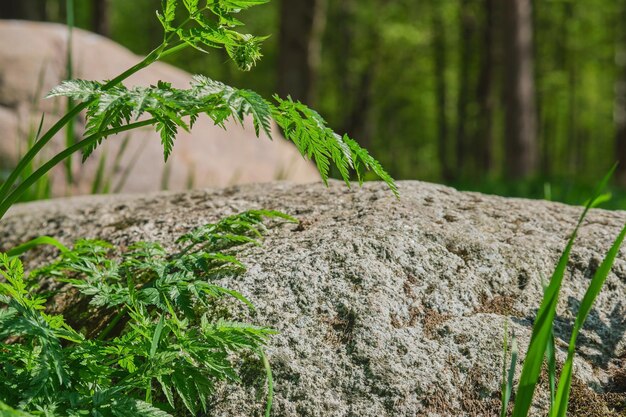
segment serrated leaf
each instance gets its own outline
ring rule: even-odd
[[[172,151],[175,137],[177,133],[177,128],[176,124],[170,119],[159,117],[156,123],[156,129],[160,134],[161,139],[161,143],[163,147],[164,159],[166,163]]]
[[[53,88],[46,96],[46,98],[50,98],[60,96],[64,96],[80,101],[86,101],[101,93],[102,84],[98,82],[77,79],[64,81],[59,85]]]
[[[184,5],[187,10],[191,16],[192,15],[195,14],[198,10],[198,6],[199,0],[183,0]]]
[[[111,413],[116,417],[172,417],[172,415],[146,402],[131,398],[125,397],[119,398],[113,400],[110,407]]]
[[[219,7],[223,10],[232,13],[237,13],[243,10],[250,8],[254,6],[261,5],[269,2],[269,0],[218,0]]]
[[[157,11],[157,15],[162,25],[166,32],[169,32],[173,30],[171,24],[175,19],[175,13],[178,0],[162,0],[162,14]]]

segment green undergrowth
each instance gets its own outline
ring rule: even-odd
[[[561,368],[561,374],[557,376],[556,349],[554,331],[554,326],[559,298],[571,252],[579,230],[590,209],[606,199],[605,195],[601,194],[615,170],[615,165],[597,187],[591,199],[589,199],[570,237],[550,279],[544,290],[544,295],[533,325],[532,333],[527,352],[523,360],[523,365],[516,392],[513,386],[513,379],[516,367],[518,352],[514,337],[511,344],[511,357],[507,372],[507,357],[509,345],[506,335],[504,343],[504,359],[502,381],[502,405],[500,417],[508,416],[508,403],[512,398],[514,405],[512,413],[513,417],[527,417],[533,404],[533,399],[544,363],[546,367],[550,392],[550,402],[549,417],[563,417],[567,416],[572,386],[577,338],[596,299],[603,287],[626,236],[626,224],[620,231],[591,280],[580,305],[573,327],[568,346],[567,357]]]
[[[98,240],[79,240],[69,249],[51,238],[39,239],[0,256],[0,273],[5,278],[0,287],[0,355],[0,413],[3,417],[28,415],[43,416],[154,417],[204,415],[210,412],[212,396],[218,382],[241,383],[237,364],[247,355],[257,356],[259,369],[267,372],[267,386],[256,387],[267,394],[266,416],[270,412],[273,386],[268,362],[262,348],[274,331],[268,328],[233,320],[217,306],[222,298],[230,298],[254,310],[254,305],[240,293],[216,284],[218,278],[240,274],[246,268],[234,255],[234,249],[242,245],[258,245],[265,229],[263,217],[295,223],[293,218],[275,211],[255,210],[232,216],[198,228],[178,238],[172,252],[157,243],[141,242],[119,251],[110,243]],[[26,275],[18,256],[37,244],[53,244],[60,252],[58,259]],[[69,306],[84,305],[84,310],[70,317],[57,310],[64,298]]]
[[[584,205],[598,184],[575,180],[571,178],[535,178],[526,180],[513,181],[487,180],[479,182],[457,182],[450,185],[462,191],[470,191],[507,197],[539,199],[564,203],[574,205]],[[608,184],[602,198],[602,209],[621,210],[626,206],[626,189],[613,184]]]
[[[107,242],[79,239],[71,249],[50,237],[42,237],[26,243],[0,257],[0,417],[29,414],[38,416],[149,417],[205,415],[211,410],[211,396],[218,384],[240,383],[236,364],[255,354],[266,375],[266,386],[258,389],[267,393],[266,417],[270,414],[274,391],[269,362],[262,349],[273,330],[230,320],[217,306],[221,299],[255,308],[242,294],[216,285],[216,278],[242,272],[244,268],[231,251],[237,246],[258,243],[263,230],[262,216],[294,222],[291,217],[272,211],[250,211],[195,230],[181,237],[172,253],[157,243],[137,243],[126,249],[117,249]],[[67,98],[67,112],[45,132],[43,118],[25,153],[0,185],[0,221],[13,205],[30,194],[57,165],[65,163],[68,185],[72,182],[72,157],[80,152],[85,160],[106,140],[122,140],[121,150],[132,137],[119,134],[149,125],[159,133],[165,161],[170,157],[179,130],[190,131],[196,123],[207,121],[224,129],[228,119],[243,124],[250,120],[257,136],[271,134],[271,122],[280,127],[286,139],[292,141],[304,158],[313,160],[325,182],[334,168],[349,186],[353,178],[361,183],[369,171],[387,183],[393,195],[399,196],[396,184],[375,158],[348,136],[335,133],[316,111],[289,97],[264,98],[251,90],[237,89],[198,74],[187,89],[174,88],[166,79],[149,86],[127,87],[123,83],[134,74],[167,57],[191,48],[204,53],[220,49],[242,70],[249,71],[262,56],[260,46],[265,37],[245,33],[239,13],[264,3],[268,0],[163,0],[157,15],[163,29],[163,40],[146,57],[108,81],[67,79],[47,96]],[[62,252],[58,260],[26,275],[17,256],[39,244],[51,244]],[[105,193],[113,188],[105,173],[106,161],[102,156],[91,191]],[[66,129],[65,147],[52,156],[43,158],[53,138]],[[81,138],[74,138],[72,125],[82,112],[85,116],[86,130]]]

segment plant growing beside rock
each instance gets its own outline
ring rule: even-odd
[[[579,218],[545,290],[543,299],[537,313],[527,353],[525,357],[512,412],[513,417],[524,417],[529,414],[532,404],[533,398],[545,358],[547,365],[550,394],[549,417],[563,417],[567,415],[572,383],[575,351],[577,338],[587,317],[611,270],[626,235],[626,224],[621,230],[602,262],[595,272],[585,293],[576,317],[568,347],[568,353],[557,382],[554,331],[554,325],[559,295],[572,248],[580,228],[591,207],[600,202],[600,193],[605,188],[615,169],[614,166],[597,188],[596,192],[588,202]],[[513,393],[513,380],[518,352],[515,341],[513,340],[510,367],[503,372],[501,417],[506,417],[508,403]],[[505,336],[504,360],[507,360],[507,341]]]
[[[141,127],[152,126],[160,133],[165,160],[170,156],[178,129],[189,130],[203,113],[221,127],[226,119],[233,118],[241,122],[251,116],[257,136],[262,132],[269,136],[271,120],[275,121],[282,129],[286,138],[294,143],[303,156],[314,160],[324,181],[328,179],[331,163],[335,165],[342,178],[349,183],[352,170],[361,182],[364,171],[371,170],[388,184],[393,192],[397,193],[393,180],[374,158],[347,135],[341,136],[334,132],[317,112],[290,98],[274,97],[271,102],[248,90],[239,90],[201,76],[196,76],[187,90],[175,89],[164,80],[155,86],[127,88],[121,84],[128,77],[165,57],[190,47],[203,51],[213,48],[223,48],[241,70],[251,70],[261,57],[260,44],[265,38],[242,33],[236,30],[244,24],[234,16],[243,10],[265,3],[270,0],[183,0],[166,0],[158,17],[164,29],[163,42],[137,64],[107,82],[69,80],[52,90],[48,97],[66,96],[78,103],[46,132],[39,132],[36,143],[20,160],[0,189],[0,219],[26,190],[56,165],[77,152],[82,152],[85,159],[109,136]],[[18,184],[20,176],[38,154],[60,130],[85,109],[87,113],[87,129],[83,139],[58,153]]]
[[[241,293],[221,287],[212,282],[224,275],[241,273],[246,269],[230,252],[235,246],[257,244],[263,230],[262,217],[277,218],[291,222],[296,220],[278,212],[257,210],[235,215],[191,231],[177,239],[178,251],[168,252],[160,244],[140,242],[114,257],[116,250],[110,243],[94,240],[80,240],[70,249],[55,241],[62,254],[59,259],[31,273],[26,280],[20,259],[0,253],[0,272],[7,282],[0,284],[0,303],[6,307],[0,311],[0,338],[4,343],[0,353],[0,403],[47,416],[77,416],[86,413],[99,416],[144,416],[165,417],[186,410],[193,415],[206,411],[216,383],[222,381],[241,382],[232,359],[248,352],[258,355],[266,367],[270,384],[267,411],[271,409],[271,373],[262,348],[272,329],[226,320],[215,309],[216,303],[225,296],[234,298],[253,310],[253,306]],[[89,299],[89,305],[68,323],[62,314],[46,314],[47,299],[39,292],[40,282],[68,284],[61,289],[69,299]],[[89,316],[109,318],[95,323]]]
[[[268,374],[267,416],[271,409],[272,382],[268,363],[261,349],[272,330],[224,320],[213,308],[216,300],[228,295],[253,308],[241,294],[212,284],[211,280],[225,273],[237,273],[245,268],[228,251],[241,244],[257,243],[263,229],[262,216],[294,221],[290,216],[270,211],[255,211],[233,216],[195,230],[179,238],[179,252],[169,253],[155,243],[137,243],[116,258],[114,248],[106,242],[82,240],[70,249],[48,236],[37,239],[0,256],[0,271],[6,282],[0,284],[0,302],[6,306],[0,312],[1,363],[0,408],[2,415],[18,415],[77,416],[86,413],[96,416],[164,416],[205,411],[216,381],[239,381],[231,356],[247,350],[260,356]],[[241,70],[250,70],[261,56],[260,45],[263,39],[235,30],[242,25],[235,14],[269,0],[165,0],[158,16],[164,30],[163,42],[136,65],[107,82],[68,80],[52,90],[47,97],[64,96],[77,104],[45,133],[40,127],[36,140],[0,188],[0,219],[37,180],[77,151],[87,158],[108,136],[145,126],[153,126],[160,134],[165,161],[171,153],[178,129],[190,130],[202,114],[221,127],[229,117],[241,122],[251,117],[257,137],[262,132],[269,136],[273,120],[305,158],[313,159],[326,183],[332,163],[349,186],[352,170],[360,182],[368,169],[385,181],[397,196],[396,184],[375,159],[346,134],[342,137],[330,129],[320,115],[301,103],[276,96],[271,102],[248,90],[239,90],[199,75],[194,77],[189,90],[176,89],[163,80],[152,86],[128,88],[121,83],[131,75],[166,56],[191,46],[199,50],[222,47]],[[76,292],[77,301],[87,299],[98,322],[73,323],[87,326],[76,331],[61,314],[53,314],[35,282],[40,279],[65,283],[62,291]],[[26,172],[46,144],[81,112],[86,111],[86,137],[62,150],[31,173]],[[26,276],[17,255],[38,244],[52,244],[62,251],[60,260]]]
[[[263,344],[272,333],[271,329],[227,320],[217,308],[226,296],[254,308],[242,294],[214,284],[216,277],[241,272],[244,266],[233,256],[232,249],[242,244],[257,244],[263,230],[262,216],[294,221],[288,216],[273,211],[250,211],[202,227],[180,237],[176,251],[168,251],[154,242],[137,243],[126,250],[118,250],[106,242],[82,240],[69,248],[50,238],[41,238],[0,256],[0,272],[6,281],[0,284],[0,301],[6,308],[0,310],[0,376],[0,414],[11,416],[34,415],[165,416],[207,412],[215,383],[239,381],[235,363],[251,353],[260,357],[268,376],[268,403],[265,414],[270,414],[272,385],[268,362],[263,353]],[[164,28],[164,42],[138,64],[108,82],[69,80],[51,91],[50,96],[65,96],[79,103],[46,133],[38,132],[37,140],[0,189],[0,218],[23,193],[54,166],[79,151],[86,159],[108,136],[151,124],[160,134],[166,160],[170,156],[178,129],[190,130],[203,113],[220,126],[230,117],[240,122],[251,117],[256,134],[268,134],[271,121],[276,122],[304,156],[314,160],[325,182],[328,176],[333,163],[348,185],[352,169],[360,181],[365,170],[372,170],[397,194],[393,180],[366,151],[349,137],[336,135],[318,114],[301,103],[275,96],[271,102],[248,90],[239,90],[202,76],[195,76],[189,89],[175,89],[164,80],[151,87],[126,87],[121,84],[127,77],[163,57],[191,46],[197,49],[223,48],[241,69],[250,70],[261,56],[259,46],[263,39],[235,31],[242,23],[234,17],[240,11],[267,1],[261,0],[166,1],[158,16]],[[548,353],[553,403],[551,417],[566,414],[576,337],[608,273],[626,232],[622,230],[593,279],[578,314],[561,379],[556,390],[552,325],[563,276],[576,233],[592,203],[588,204],[557,266],[539,310],[515,402],[514,416],[527,416],[544,357]],[[24,175],[34,158],[59,131],[84,109],[87,113],[87,130],[83,140],[66,148],[29,175]],[[68,321],[51,307],[38,282],[65,284],[61,288],[80,301],[89,301],[88,309],[98,320],[81,322],[82,316]],[[62,253],[58,260],[26,275],[16,255],[37,244],[54,244]],[[503,395],[503,416],[512,393],[512,371]]]

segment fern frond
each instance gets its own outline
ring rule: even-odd
[[[249,9],[254,6],[265,4],[269,2],[269,0],[218,0],[219,7],[223,10],[232,13],[237,13],[243,10]]]
[[[183,0],[183,4],[191,16],[197,12],[198,12],[198,8],[199,0]]]
[[[132,398],[126,397],[117,398],[112,401],[110,405],[110,410],[113,416],[118,417],[173,417],[172,415],[146,402]]]
[[[45,97],[48,98],[63,96],[71,98],[80,101],[88,101],[100,94],[102,85],[101,83],[94,81],[81,80],[77,79],[63,81],[60,85],[53,88]]]
[[[163,27],[166,33],[175,30],[171,25],[175,18],[176,7],[177,5],[177,0],[162,0],[162,13],[157,10],[157,16]]]
[[[359,183],[362,184],[363,180],[363,174],[365,170],[371,170],[383,180],[389,187],[395,196],[399,198],[399,192],[393,179],[384,169],[378,161],[371,156],[367,150],[359,146],[357,142],[347,136],[344,136],[344,141],[349,147],[352,152],[356,171],[359,179]]]
[[[34,417],[33,415],[13,408],[8,406],[8,405],[1,401],[0,402],[0,414],[4,417]]]
[[[256,136],[262,131],[271,138],[271,119],[281,127],[287,139],[292,141],[303,156],[314,161],[325,184],[329,178],[331,164],[335,165],[346,184],[350,184],[351,170],[355,171],[360,184],[363,180],[363,173],[368,170],[373,172],[386,182],[397,197],[398,191],[393,179],[369,153],[346,135],[342,137],[329,128],[326,122],[318,113],[299,102],[275,96],[276,106],[250,90],[240,90],[197,74],[192,79],[190,88],[186,90],[173,88],[169,83],[160,82],[155,86],[128,89],[122,85],[100,92],[87,109],[87,134],[93,134],[125,125],[147,113],[154,119],[155,128],[161,138],[165,161],[171,155],[178,128],[188,130],[200,114],[205,114],[222,127],[225,119],[232,118],[241,124],[248,115],[252,119]],[[85,96],[90,95],[93,87],[89,84],[76,83],[69,93],[80,97],[80,86],[85,85]],[[84,157],[88,156],[106,137],[101,137],[84,150]],[[57,94],[63,94],[64,89],[60,89]]]

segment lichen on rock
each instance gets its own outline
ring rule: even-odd
[[[397,200],[381,183],[366,183],[362,189],[349,190],[341,183],[302,185],[283,183],[131,196],[76,197],[15,206],[0,224],[0,240],[3,250],[44,233],[68,243],[82,237],[105,239],[121,246],[140,240],[152,240],[167,244],[187,230],[229,214],[257,208],[281,210],[300,219],[301,224],[272,227],[261,247],[247,247],[238,254],[249,270],[242,276],[224,279],[223,284],[244,294],[257,306],[252,322],[272,327],[281,332],[272,338],[266,352],[273,367],[276,392],[273,415],[279,417],[312,416],[489,416],[498,414],[505,320],[518,339],[522,358],[531,330],[532,322],[542,296],[542,277],[549,277],[582,209],[557,203],[488,196],[415,181],[400,181],[401,200]],[[579,339],[575,370],[577,398],[592,398],[595,412],[606,416],[623,401],[626,388],[622,371],[626,345],[623,297],[626,289],[626,260],[622,250]],[[579,233],[564,282],[556,323],[557,361],[564,359],[572,323],[590,276],[624,223],[626,213],[592,210]],[[254,386],[229,387],[218,392],[212,416],[251,416],[263,413]],[[28,254],[27,263],[34,265],[54,253],[46,249]],[[546,399],[545,381],[538,393],[534,414],[539,415]],[[595,415],[574,398],[571,415]]]

